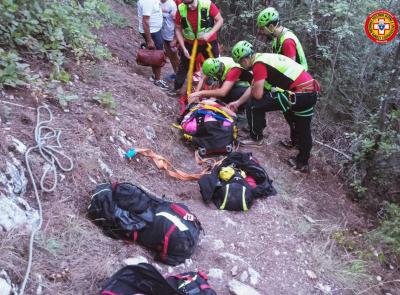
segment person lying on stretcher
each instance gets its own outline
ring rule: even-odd
[[[189,103],[198,102],[202,98],[206,98],[215,97],[222,100],[223,102],[227,103],[235,101],[240,98],[249,86],[252,79],[252,75],[250,72],[246,71],[238,64],[234,62],[232,58],[228,57],[221,57],[217,58],[209,58],[203,63],[202,70],[204,75],[197,86],[196,91],[189,95],[188,101]],[[203,89],[207,87],[209,89]]]

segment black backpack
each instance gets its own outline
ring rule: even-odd
[[[198,109],[198,103],[188,105],[185,111],[178,121],[182,128],[183,132],[183,138],[193,143],[198,150],[199,154],[202,156],[209,154],[224,154],[233,152],[234,143],[237,137],[237,133],[236,118],[233,118],[226,114],[207,109]],[[184,122],[185,120],[189,121],[192,120],[196,120],[197,130],[193,133],[189,133],[185,131]],[[214,114],[216,121],[205,122],[205,116],[208,114]],[[228,124],[224,124],[224,120],[229,120],[232,122]],[[220,102],[218,103],[222,104],[224,103]],[[207,106],[203,107],[207,108]]]
[[[266,172],[253,157],[251,153],[245,153],[233,152],[226,157],[221,164],[213,169],[211,173],[203,176],[198,182],[200,187],[200,191],[203,199],[206,203],[213,201],[217,208],[224,210],[239,211],[247,211],[252,205],[254,199],[277,194],[276,191],[272,185],[272,181]],[[219,171],[225,167],[231,167],[236,171],[230,180],[226,181],[219,178]],[[244,171],[247,176],[251,177],[255,183],[255,187],[251,186],[247,180],[241,175],[240,171]]]
[[[127,266],[121,269],[106,281],[99,295],[130,295],[138,293],[148,295],[216,295],[216,293],[208,283],[208,277],[202,272],[189,272],[172,276],[171,276],[166,279],[151,265],[146,263],[139,263],[141,264]]]
[[[203,272],[188,272],[186,273],[180,274],[168,277],[167,281],[178,290],[184,294],[191,295],[215,295],[217,294],[211,287],[208,283],[208,276]]]
[[[118,184],[102,184],[97,186],[91,200],[88,210],[88,216],[96,225],[100,226],[107,235],[113,238],[137,241],[142,245],[157,251],[156,259],[170,265],[176,265],[182,263],[193,254],[197,245],[202,228],[200,223],[185,205],[166,201],[150,194],[141,188],[129,183],[122,183]]]
[[[99,295],[130,295],[140,293],[138,294],[153,295],[183,295],[184,293],[178,291],[175,287],[171,286],[168,282],[152,265],[145,263],[139,263],[141,264],[127,266],[121,269],[105,282]]]
[[[235,173],[231,179],[227,181],[220,180],[220,185],[214,192],[212,200],[218,209],[224,210],[237,211],[247,211],[252,206],[254,198],[253,189],[247,182],[243,177],[238,169],[235,169]],[[218,172],[216,175],[218,176]]]
[[[142,245],[157,251],[156,259],[170,265],[176,265],[185,262],[185,259],[190,258],[194,252],[198,242],[200,233],[202,229],[201,225],[196,216],[194,216],[184,204],[166,202],[156,207],[154,221],[137,233],[136,240]]]
[[[136,186],[129,183],[112,184],[108,183],[104,183],[97,186],[91,197],[91,202],[88,208],[88,217],[97,225],[102,228],[106,235],[117,239],[126,238],[132,235],[132,232],[142,229],[154,220],[154,208],[165,201],[158,199]]]

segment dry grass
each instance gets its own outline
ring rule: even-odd
[[[40,233],[36,236],[34,247],[33,266],[26,294],[36,294],[39,284],[43,294],[95,294],[101,282],[117,269],[119,258],[112,252],[117,252],[119,242],[106,237],[84,216],[72,214],[73,209],[62,202],[53,202],[51,208],[46,208],[44,212],[51,212],[45,219],[45,225]],[[9,274],[14,278],[14,283],[21,282],[27,263],[26,257],[28,241],[28,236],[11,232],[0,235],[0,267],[14,272]],[[57,212],[65,212],[62,214],[54,214]]]
[[[314,243],[311,249],[311,254],[313,257],[318,271],[326,280],[335,282],[337,287],[341,290],[347,290],[354,293],[365,288],[373,282],[373,277],[370,273],[369,265],[369,261],[361,259],[356,251],[352,251],[351,246],[351,242],[344,237],[347,223],[346,219],[342,219],[336,223],[329,221],[320,220],[313,223],[313,236],[317,235],[319,237],[313,239]]]
[[[26,235],[19,233],[16,231],[12,231],[4,233],[0,233],[0,269],[3,269],[7,270],[9,275],[16,277],[20,279],[22,277],[23,273],[22,274],[23,269],[17,268],[16,269],[15,265],[24,265],[25,259],[22,254],[21,250],[21,241],[29,239]],[[13,270],[13,273],[10,273],[9,270]]]

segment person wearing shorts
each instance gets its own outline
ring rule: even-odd
[[[145,39],[147,48],[152,49],[163,50],[163,40],[161,31],[163,23],[163,17],[160,2],[160,0],[139,0],[137,4],[137,8],[139,21],[139,31]],[[168,90],[169,88],[165,81],[161,80],[161,67],[152,67],[153,73],[154,84],[164,90]]]
[[[161,0],[161,7],[163,15],[163,25],[161,30],[162,36],[164,43],[164,48],[167,56],[170,60],[172,66],[175,73],[176,74],[179,63],[179,59],[177,47],[177,41],[175,37],[175,18],[177,10],[177,6],[174,0]]]

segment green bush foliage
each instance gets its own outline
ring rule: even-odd
[[[78,61],[83,56],[94,58],[111,58],[110,54],[106,48],[98,44],[96,35],[92,32],[92,28],[100,28],[105,20],[121,26],[126,25],[126,20],[112,11],[108,4],[100,0],[86,0],[83,6],[73,0],[64,0],[60,1],[54,0],[27,1],[23,0],[3,0],[0,4],[0,45],[3,49],[2,55],[8,55],[8,60],[13,59],[14,66],[1,64],[0,85],[17,86],[26,81],[27,75],[23,74],[27,69],[23,62],[19,64],[21,59],[17,54],[34,55],[49,61],[53,67],[52,78],[64,80],[65,74],[62,69],[66,52],[71,52]]]
[[[396,254],[400,255],[400,207],[395,204],[388,204],[385,208],[385,216],[379,227],[373,232],[372,232],[371,236],[374,240],[387,245],[391,247]]]
[[[110,110],[111,114],[116,115],[116,112],[117,104],[111,92],[104,92],[100,93],[92,98],[97,101],[101,104],[101,105]]]
[[[21,61],[21,59],[16,52],[10,51],[7,52],[0,48],[0,90],[4,85],[7,86],[14,87],[26,85],[26,81],[30,79],[29,69],[29,65]]]

